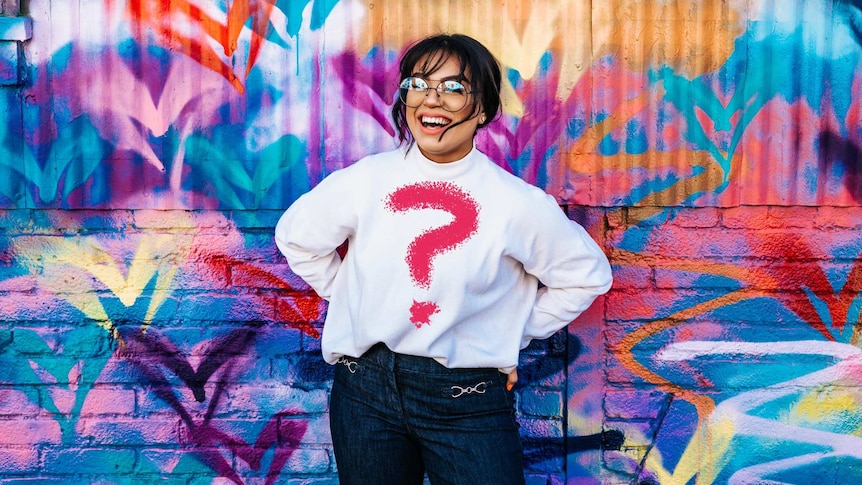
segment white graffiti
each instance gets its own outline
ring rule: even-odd
[[[862,461],[862,437],[792,424],[748,414],[759,407],[785,397],[818,388],[843,388],[852,387],[860,395],[859,387],[862,382],[862,350],[852,345],[825,341],[766,342],[687,341],[668,345],[657,354],[658,358],[665,361],[687,361],[703,356],[728,355],[742,355],[756,358],[769,355],[820,355],[834,359],[835,363],[821,370],[758,389],[745,392],[719,403],[708,419],[707,427],[732,425],[734,435],[758,437],[778,441],[790,441],[794,443],[811,445],[819,451],[748,466],[736,471],[730,478],[728,483],[738,485],[756,483],[781,483],[766,477],[820,461],[848,457]]]

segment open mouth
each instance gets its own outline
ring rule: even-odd
[[[451,124],[451,120],[441,117],[426,116],[422,116],[420,119],[422,126],[428,128],[437,128],[444,127]]]

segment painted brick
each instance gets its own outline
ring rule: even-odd
[[[144,420],[138,419],[83,418],[78,421],[77,430],[80,437],[87,439],[89,444],[98,445],[113,445],[117,446],[144,445],[156,445],[174,443],[178,442],[179,419],[166,419],[162,420],[150,418]]]
[[[7,244],[4,243],[9,240],[7,237],[6,241],[0,240],[4,242],[3,247],[0,247],[0,276],[7,276],[11,278],[23,277],[18,269],[14,267],[18,256],[14,249]],[[30,277],[35,279],[35,275],[28,275]]]
[[[302,331],[298,329],[289,327],[283,324],[270,324],[263,328],[256,338],[255,343],[255,347],[264,351],[266,356],[273,357],[286,357],[297,353],[301,351],[301,347]]]
[[[320,352],[318,343],[318,349],[300,353],[287,358],[272,359],[271,364],[271,375],[277,380],[288,384],[293,383],[321,383],[331,381],[334,374],[334,367],[324,361]],[[303,342],[308,341],[314,342],[315,339],[303,337]]]
[[[606,419],[603,424],[605,433],[617,432],[623,436],[624,440],[619,446],[623,446],[627,444],[636,446],[652,444],[656,429],[660,422],[658,419],[635,420],[623,419],[619,420],[613,419]]]
[[[613,265],[612,271],[613,277],[613,289],[620,290],[649,288],[654,286],[653,269],[648,267],[632,266],[630,261],[612,261]]]
[[[700,268],[688,267],[683,267],[679,270],[670,265],[669,269],[655,268],[655,284],[656,288],[667,289],[696,289],[700,288],[713,290],[717,289],[730,290],[734,290],[739,288],[747,283],[735,278],[717,276],[713,275],[709,266],[702,264]],[[740,268],[739,275],[747,276],[748,272]]]
[[[229,266],[233,264],[249,262],[257,262],[250,251],[252,247],[246,241],[246,236],[236,233],[227,234],[198,234],[194,236],[194,245],[186,256],[186,261],[204,264]]]
[[[275,243],[273,232],[264,232],[260,233],[244,234],[245,244],[244,248],[254,248],[254,253],[248,256],[250,261],[276,264],[287,263],[284,257],[279,251]]]
[[[613,419],[652,419],[657,418],[662,409],[666,405],[667,393],[659,391],[625,390],[616,390],[608,389],[605,391],[604,402],[605,417]]]
[[[189,477],[181,475],[177,476],[157,474],[136,473],[132,475],[126,475],[116,478],[107,478],[102,481],[93,481],[87,485],[112,485],[127,484],[132,485],[143,484],[166,485],[188,485],[189,481]],[[244,485],[250,485],[247,481]]]
[[[291,478],[284,482],[288,485],[339,485],[338,479],[334,477],[327,478]]]
[[[628,226],[627,218],[628,208],[623,207],[613,210],[608,210],[606,218],[607,222],[609,228],[624,228]]]
[[[15,351],[21,355],[55,355],[60,354],[69,361],[84,360],[97,360],[92,358],[106,356],[110,351],[111,340],[108,331],[98,328],[94,322],[85,321],[80,323],[78,327],[72,327],[65,325],[43,326],[26,328],[20,327],[14,331]]]
[[[0,478],[0,485],[70,485],[70,477],[55,478],[45,477],[39,477],[37,478],[24,478],[4,479]]]
[[[604,370],[607,384],[612,385],[632,385],[643,384],[647,381],[633,373],[630,369],[626,367],[615,357],[613,352],[608,352],[606,358]]]
[[[321,356],[321,360],[322,362],[321,347],[321,340],[320,338],[304,334],[302,336],[302,350],[306,352],[311,352]],[[322,334],[322,326],[317,326],[316,329]]]
[[[532,472],[543,472],[546,474],[564,472],[565,450],[561,441],[560,446],[556,447],[549,446],[539,450],[532,450],[531,458],[537,460],[525,466],[525,471]]]
[[[99,381],[101,384],[122,386],[132,389],[137,389],[141,387],[142,376],[138,368],[120,358],[113,358],[108,360],[102,370]]]
[[[559,419],[544,419],[528,418],[521,416],[518,419],[519,424],[521,425],[520,432],[525,439],[542,437],[543,438],[558,438],[562,439],[564,435],[562,423]]]
[[[305,414],[326,412],[328,405],[327,391],[320,389],[304,390],[287,386],[265,387],[243,386],[237,396],[230,399],[230,407],[235,412],[243,413],[250,416],[258,414],[263,411],[267,414],[288,410]]]
[[[18,271],[14,269],[14,273],[10,272],[9,277],[6,277],[7,271],[0,265],[0,277],[4,277],[0,282],[0,292],[5,292],[13,294],[18,293],[27,293],[34,292],[38,286],[37,275],[17,275]],[[0,264],[12,258],[10,250],[6,256],[7,251],[0,250]]]
[[[81,411],[81,417],[123,415],[130,415],[135,413],[136,403],[136,392],[132,389],[99,387],[92,389],[88,392]]]
[[[189,483],[189,485],[235,485],[236,482],[225,477],[194,477]],[[246,485],[246,482],[242,482]]]
[[[68,229],[70,233],[79,235],[109,233],[125,233],[132,227],[133,219],[131,211],[113,211],[85,210],[72,211],[60,210],[52,210],[38,211],[40,216],[44,217],[48,226]]]
[[[628,207],[626,217],[626,225],[637,225],[641,227],[659,226],[667,223],[673,213],[660,207]]]
[[[303,447],[310,445],[327,445],[331,446],[332,441],[329,423],[329,419],[328,415],[319,415],[315,416],[310,416],[305,420],[307,427],[305,433],[300,441]]]
[[[563,412],[563,398],[562,393],[555,391],[548,391],[529,388],[520,391],[520,409],[523,414],[527,416],[538,417],[548,417],[561,416]]]
[[[555,358],[542,355],[531,355],[522,355],[519,362],[518,371],[519,382],[523,384],[527,383],[541,387],[562,388],[565,384],[565,360],[562,358]]]
[[[818,207],[815,221],[816,227],[825,228],[852,229],[858,230],[862,228],[862,211],[857,207],[833,207],[822,206]]]
[[[189,212],[185,211],[142,210],[133,210],[134,224],[135,228],[139,229],[156,230],[195,230],[199,227],[198,222],[193,218]]]
[[[159,418],[176,417],[176,410],[159,396],[164,393],[171,396],[195,419],[201,419],[205,417],[211,403],[215,388],[215,384],[207,384],[204,388],[204,402],[197,402],[192,391],[185,384],[174,376],[168,376],[170,387],[166,389],[160,389],[158,395],[151,386],[137,392],[137,413],[150,419]],[[221,395],[218,405],[214,410],[219,417],[230,414],[229,400],[225,395]]]
[[[32,445],[59,444],[61,440],[60,427],[56,421],[44,419],[14,419],[0,419],[0,445]]]
[[[631,476],[636,474],[640,460],[646,452],[646,446],[642,447],[626,447],[622,450],[618,451],[605,451],[602,453],[604,466],[609,470]]]
[[[224,264],[210,264],[206,263],[194,265],[193,270],[178,272],[174,277],[173,284],[185,291],[196,290],[224,290],[231,287],[230,282],[230,274],[229,267]]]
[[[526,474],[525,477],[525,485],[561,485],[567,482],[563,477],[550,475]]]
[[[813,228],[817,227],[818,216],[816,207],[807,207],[795,206],[791,207],[769,206],[767,209],[769,226],[779,228]]]
[[[93,449],[80,449],[71,448],[67,449],[49,449],[44,452],[44,469],[47,474],[80,474],[91,475],[128,473],[134,470],[136,455],[134,450],[118,448],[112,449],[105,448]]]
[[[14,417],[27,416],[34,417],[40,413],[41,408],[23,392],[16,389],[4,388],[0,388],[0,417]]]
[[[46,322],[54,323],[59,322],[80,321],[82,317],[81,312],[66,302],[55,298],[46,298],[44,294],[38,293],[36,294],[16,294],[14,298],[3,298],[0,304],[0,319],[11,320],[21,323]]]
[[[742,206],[727,208],[721,210],[721,223],[723,227],[731,229],[757,229],[769,227],[768,218],[769,218],[768,207],[762,206]]]
[[[611,321],[618,320],[640,320],[654,318],[658,315],[656,309],[667,305],[667,302],[679,297],[679,293],[675,291],[661,290],[619,290],[613,289],[605,296],[607,311],[606,318]]]
[[[287,264],[282,262],[272,263],[268,262],[254,264],[255,272],[245,271],[239,271],[235,269],[231,272],[231,282],[233,286],[240,287],[247,287],[261,290],[266,289],[293,291],[307,293],[313,292],[309,285],[301,278],[292,272]]]
[[[720,221],[720,211],[716,208],[706,207],[702,208],[678,209],[673,211],[671,222],[673,225],[685,228],[708,228],[718,226]]]
[[[0,476],[7,473],[21,474],[34,472],[38,470],[40,463],[38,450],[33,447],[14,447],[0,446]]]
[[[327,473],[331,471],[330,455],[326,449],[303,448],[295,451],[289,459],[285,469],[290,470],[294,473],[311,474],[318,474]]]
[[[0,231],[2,231],[4,235],[9,235],[19,231],[14,230],[22,226],[26,226],[30,216],[30,210],[17,210],[4,208],[0,210]],[[6,115],[10,115],[12,114],[7,112]]]

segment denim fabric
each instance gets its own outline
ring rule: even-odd
[[[506,376],[495,369],[449,369],[431,359],[393,353],[381,343],[358,358],[342,357],[336,365],[330,404],[330,420],[335,458],[341,485],[378,485],[421,484],[426,471],[431,485],[495,485],[524,484],[523,451],[514,410],[514,393],[505,390]]]

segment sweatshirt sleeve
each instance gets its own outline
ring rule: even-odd
[[[543,198],[529,214],[529,222],[524,223],[526,230],[520,239],[522,243],[520,260],[526,272],[538,278],[543,285],[539,290],[521,341],[521,348],[527,347],[532,339],[544,339],[567,325],[589,307],[596,298],[610,290],[612,278],[610,265],[603,251],[582,226],[573,221],[569,220],[551,196],[542,193],[536,196]]]
[[[341,263],[341,258],[335,250],[355,232],[357,217],[352,203],[347,202],[350,192],[343,169],[330,175],[309,192],[297,199],[280,218],[275,229],[275,242],[281,253],[285,256],[292,271],[308,283],[320,296],[328,301],[331,295],[332,285]]]

